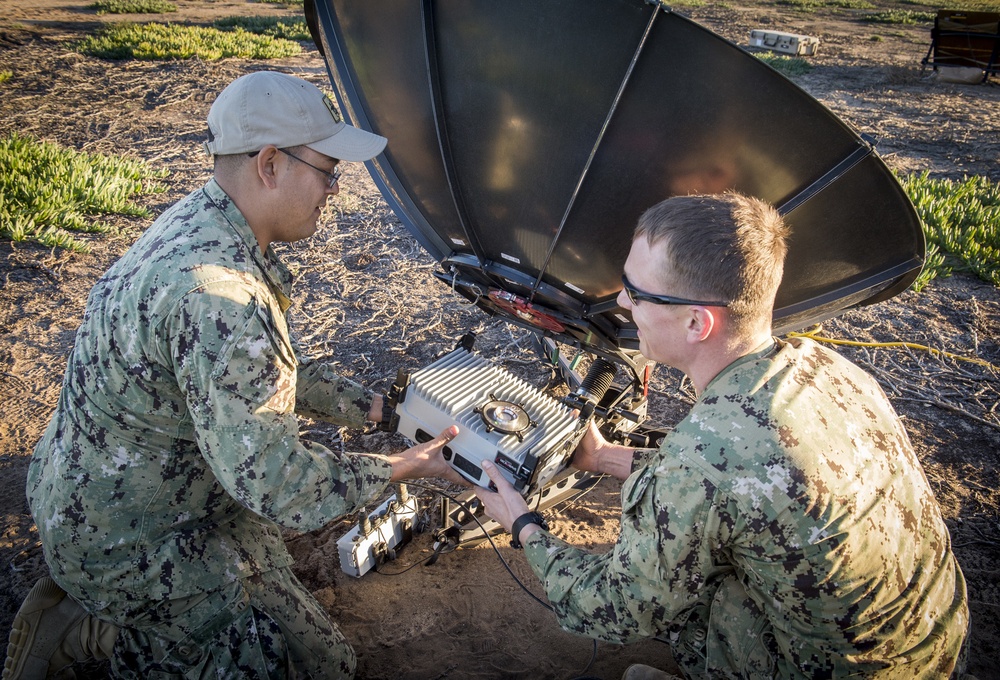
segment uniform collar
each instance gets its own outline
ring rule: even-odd
[[[766,358],[780,347],[777,338],[770,337],[750,352],[733,361],[708,382],[705,388],[705,393],[711,388],[712,384],[716,382],[723,376],[739,366]]]
[[[290,296],[293,277],[287,268],[269,246],[266,252],[261,252],[258,242],[247,221],[234,202],[213,177],[203,188],[203,192],[208,199],[222,214],[239,240],[261,272],[278,301],[283,313],[291,306]]]

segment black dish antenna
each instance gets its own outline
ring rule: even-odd
[[[308,23],[327,64],[343,113],[353,124],[389,137],[389,146],[367,166],[388,203],[418,241],[442,265],[438,277],[487,312],[638,369],[635,325],[615,301],[634,226],[643,210],[672,195],[737,190],[770,201],[783,213],[794,233],[773,320],[777,333],[802,328],[850,308],[882,301],[904,290],[918,276],[926,250],[920,221],[900,185],[875,152],[873,139],[857,134],[812,97],[748,52],[666,7],[641,0],[453,0],[305,0]]]

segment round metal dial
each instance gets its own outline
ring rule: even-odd
[[[527,428],[531,422],[527,412],[519,405],[512,402],[500,400],[492,400],[483,405],[479,410],[480,415],[485,424],[490,428],[506,434],[518,434]]]

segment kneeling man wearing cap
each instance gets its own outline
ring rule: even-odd
[[[288,329],[292,276],[269,245],[312,236],[327,198],[338,193],[339,162],[368,160],[382,152],[387,139],[345,124],[330,100],[312,84],[282,73],[258,72],[236,79],[218,97],[209,111],[207,151],[214,157],[214,178],[165,212],[94,286],[68,364],[58,406],[30,464],[27,493],[50,573],[31,589],[14,622],[3,679],[45,677],[79,661],[110,658],[114,677],[351,677],[355,670],[355,654],[324,610],[294,576],[278,525],[307,532],[375,500],[391,482],[422,476],[454,477],[439,451],[456,433],[453,427],[431,442],[390,456],[336,453],[299,437],[296,413],[355,428],[382,417],[382,399],[355,382],[338,377],[328,364],[299,356]]]

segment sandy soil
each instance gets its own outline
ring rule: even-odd
[[[286,535],[300,577],[335,618],[358,651],[361,678],[617,678],[632,661],[672,668],[667,646],[654,641],[627,647],[600,644],[560,631],[550,613],[522,591],[487,544],[443,554],[432,567],[421,564],[432,553],[432,529],[440,522],[426,493],[428,529],[381,571],[354,580],[340,570],[336,541],[355,521],[348,517],[314,533]],[[245,61],[147,63],[102,61],[73,53],[71,42],[113,16],[98,16],[80,0],[0,0],[0,70],[14,73],[0,88],[0,135],[17,130],[82,150],[138,156],[172,171],[164,193],[143,200],[157,214],[210,176],[207,161],[200,149],[206,111],[215,94],[238,75],[261,68],[279,68],[329,87],[323,61],[310,45],[300,57],[265,64]],[[310,352],[334,357],[343,373],[384,390],[400,368],[418,369],[469,329],[479,331],[478,351],[541,386],[551,377],[530,353],[531,337],[472,311],[432,278],[434,263],[398,223],[361,167],[349,168],[336,206],[328,209],[319,235],[284,250],[300,274],[296,316]],[[857,129],[880,137],[880,154],[896,169],[953,178],[978,173],[1000,181],[1000,90],[996,86],[941,84],[918,63],[929,45],[929,26],[882,26],[860,22],[854,10],[800,13],[788,7],[751,0],[690,10],[690,16],[743,45],[752,27],[806,33],[823,40],[813,71],[795,81]],[[0,640],[21,600],[46,567],[23,493],[27,461],[54,408],[67,355],[91,285],[148,223],[121,218],[112,235],[93,239],[91,255],[74,255],[26,244],[0,243],[0,403],[5,405],[0,434]],[[844,352],[876,374],[903,417],[948,521],[969,588],[974,621],[972,671],[980,678],[1000,678],[1000,568],[1000,480],[997,473],[999,381],[995,369],[901,349],[845,348]],[[849,312],[823,328],[827,335],[865,341],[911,341],[1000,365],[1000,291],[969,277],[956,276],[874,307]],[[589,494],[552,514],[554,530],[573,542],[601,552],[614,542],[618,521],[618,484],[602,479]],[[125,19],[203,22],[234,14],[294,14],[296,10],[258,3],[177,0],[178,14]],[[304,432],[327,445],[359,451],[387,451],[404,446],[397,436],[349,432],[304,420]],[[681,417],[690,400],[674,373],[660,369],[651,399],[656,421],[667,426]],[[522,556],[500,540],[500,553],[527,588],[539,591]],[[86,669],[88,677],[103,677],[102,666]]]

